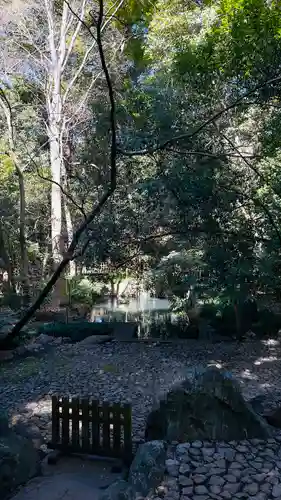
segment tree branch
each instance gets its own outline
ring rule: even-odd
[[[71,38],[69,46],[63,61],[62,66],[62,72],[63,72],[65,68],[71,54],[78,35],[82,25],[81,18],[82,20],[84,19],[85,11],[87,0],[83,0],[79,16],[79,19],[74,32]],[[73,17],[73,13],[69,6],[68,2],[65,2],[72,15]],[[67,26],[67,30],[68,28],[70,26]]]

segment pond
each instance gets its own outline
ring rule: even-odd
[[[139,336],[143,338],[144,337],[154,336],[155,325],[165,324],[171,320],[170,301],[167,299],[151,298],[148,292],[142,292],[138,298],[132,298],[128,300],[128,303],[123,303],[115,299],[106,299],[105,301],[95,305],[91,312],[91,321],[98,321],[102,319],[103,321],[138,322],[139,326]]]

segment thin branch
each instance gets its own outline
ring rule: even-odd
[[[84,19],[85,11],[87,0],[83,0],[80,13],[78,22],[76,26],[76,28],[71,38],[71,40],[66,54],[64,60],[62,64],[62,72],[63,72],[65,68],[71,54],[78,35],[82,25],[81,18],[82,20]],[[70,11],[73,18],[74,16],[72,9],[70,9],[69,3],[65,2],[67,5]],[[68,30],[69,26],[67,26]]]
[[[96,41],[94,41],[87,50],[80,65],[75,74],[69,83],[64,93],[63,98],[63,103],[65,103],[68,95],[72,88],[74,84],[80,75],[85,66],[87,60],[90,53],[93,49],[96,44]]]
[[[115,16],[115,15],[122,6],[124,4],[125,0],[121,0],[115,9],[112,14],[110,14],[107,20],[104,23],[101,29],[101,32],[103,32],[107,26]],[[105,17],[107,17],[108,15],[108,13],[107,13]]]
[[[238,153],[237,154],[233,154],[226,152],[219,154],[217,154],[201,151],[182,149],[176,149],[173,147],[169,148],[164,149],[170,152],[179,154],[184,156],[185,155],[194,155],[213,158],[215,159],[222,158],[226,156],[229,157],[238,158],[240,157]],[[255,155],[246,155],[246,158],[253,159],[259,159],[263,157],[256,155]]]

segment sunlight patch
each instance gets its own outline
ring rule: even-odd
[[[257,375],[255,375],[248,369],[246,369],[241,372],[241,377],[252,380],[256,380],[258,379]]]
[[[276,361],[279,359],[275,356],[271,356],[267,357],[262,357],[255,361],[254,364],[255,365],[257,366],[262,364],[266,362],[271,362]]]
[[[262,344],[269,346],[271,345],[274,346],[280,345],[280,341],[275,339],[268,339],[266,340],[262,340]]]

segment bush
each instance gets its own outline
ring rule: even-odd
[[[107,289],[104,283],[98,282],[93,282],[88,278],[75,277],[68,280],[69,289],[69,293],[70,303],[74,304],[76,303],[88,305],[93,305],[97,299],[101,297]]]
[[[82,321],[77,320],[69,323],[55,323],[55,322],[42,325],[38,328],[38,334],[42,334],[41,333],[56,337],[69,337],[74,342],[78,342],[84,339],[89,336],[94,335],[111,335],[114,329],[114,325],[107,323],[93,323]]]

